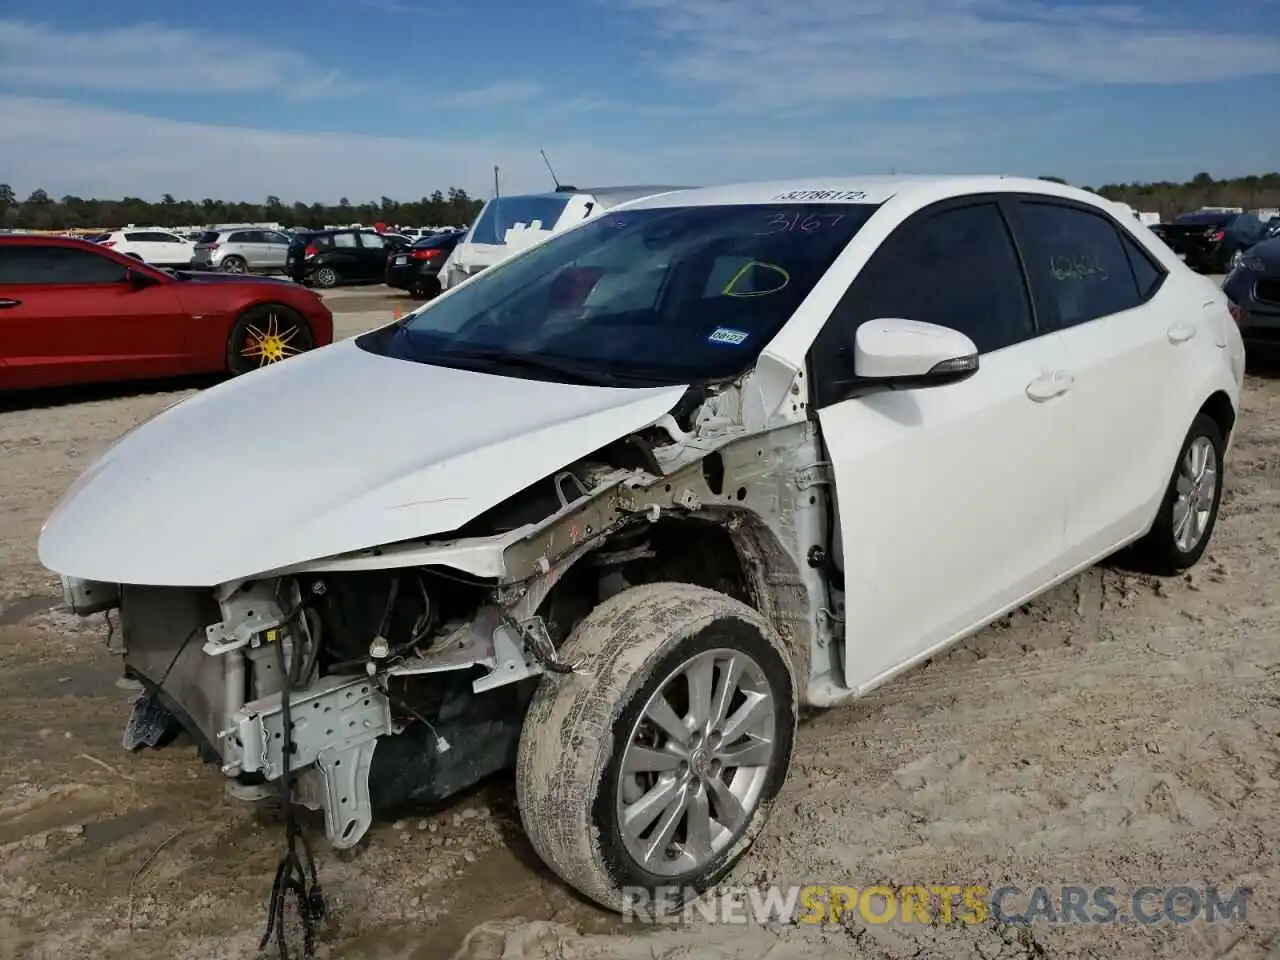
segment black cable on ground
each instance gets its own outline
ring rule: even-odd
[[[290,697],[292,689],[301,679],[302,656],[301,637],[295,637],[289,664],[285,663],[283,644],[286,633],[296,622],[301,609],[300,604],[280,627],[276,642],[276,660],[282,678],[281,709],[284,734],[280,794],[286,834],[286,851],[278,866],[269,899],[267,925],[259,945],[263,951],[275,936],[279,960],[290,960],[286,934],[285,912],[287,897],[292,894],[303,934],[303,960],[314,958],[316,924],[324,917],[325,906],[312,851],[300,824],[296,820],[292,802],[292,775],[290,761],[293,746]]]

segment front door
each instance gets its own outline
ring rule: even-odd
[[[1007,609],[1051,580],[1060,569],[1069,487],[1068,465],[1072,395],[1062,378],[1063,355],[1055,338],[1038,334],[1024,275],[1000,204],[980,199],[947,203],[916,214],[890,236],[862,270],[815,343],[810,356],[819,421],[834,476],[839,543],[832,546],[843,573],[845,617],[844,680],[850,688],[866,690]],[[876,317],[913,319],[950,327],[969,335],[980,351],[980,369],[968,380],[940,387],[888,390],[857,382],[852,370],[853,334],[862,322]]]
[[[138,287],[128,279],[126,267],[113,259],[90,250],[58,246],[23,245],[0,249],[0,338],[7,364],[0,376],[0,388],[24,389],[83,382],[120,380],[176,374],[188,369],[188,318],[169,280]]]

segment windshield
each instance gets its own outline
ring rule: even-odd
[[[509,230],[522,226],[533,229],[536,221],[539,225],[537,229],[552,231],[569,201],[568,196],[544,195],[496,197],[483,208],[471,238],[472,243],[502,245],[506,243],[506,235]]]
[[[364,334],[356,343],[372,352],[419,362],[579,382],[621,385],[700,383],[733,378],[747,370],[874,211],[874,205],[769,204],[641,209],[610,212],[492,267],[465,286],[419,309],[397,324]]]

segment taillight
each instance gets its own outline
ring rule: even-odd
[[[1232,318],[1238,326],[1241,322],[1242,310],[1235,302],[1228,301],[1228,310]]]
[[[1212,242],[1219,242],[1225,238],[1225,231],[1220,229],[1212,228],[1206,232],[1206,238]]]
[[[318,248],[313,245],[306,245],[304,252],[304,257],[308,258],[318,256]]]
[[[439,248],[430,248],[426,249],[418,249],[410,251],[410,257],[415,260],[429,260],[434,259],[440,256],[442,252]]]
[[[215,252],[219,247],[218,243],[208,244],[206,249],[210,252]]]
[[[116,242],[108,240],[100,241],[100,245],[109,248],[114,247]]]

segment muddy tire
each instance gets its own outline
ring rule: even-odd
[[[1131,564],[1147,572],[1159,575],[1173,575],[1190,568],[1198,562],[1207,548],[1215,528],[1222,494],[1225,439],[1220,428],[1213,419],[1201,412],[1195,419],[1180,449],[1177,461],[1152,528],[1134,547],[1131,553]]]
[[[563,645],[561,657],[579,668],[573,675],[548,675],[540,682],[523,724],[517,765],[517,796],[524,828],[536,852],[561,879],[607,909],[651,913],[673,908],[718,882],[748,849],[764,825],[789,767],[796,727],[796,688],[788,651],[764,619],[753,609],[723,594],[693,585],[665,583],[639,586],[616,595],[592,611]]]

